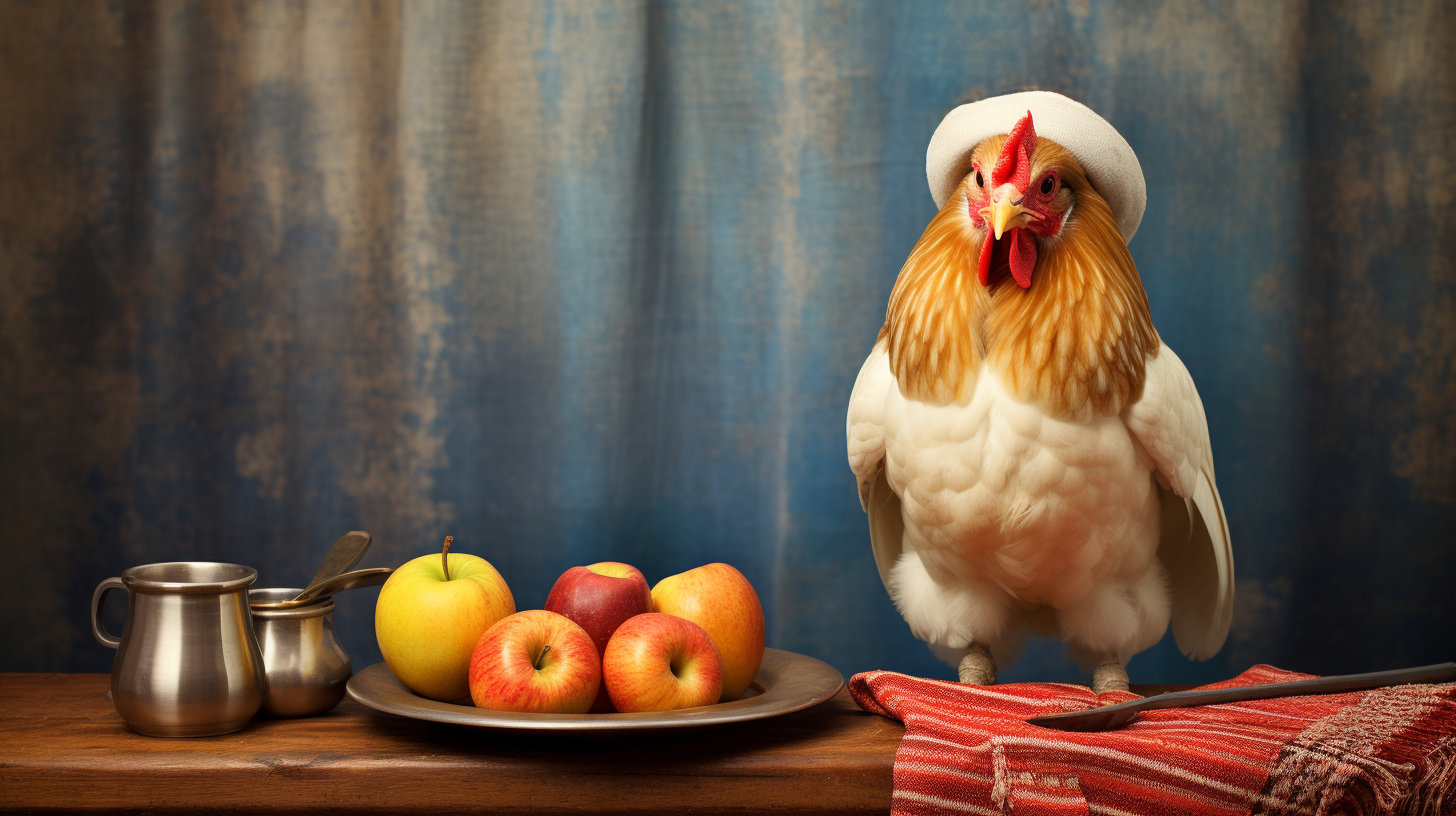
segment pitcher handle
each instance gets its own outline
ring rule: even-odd
[[[93,596],[91,619],[93,634],[97,641],[103,645],[115,649],[119,648],[121,641],[107,632],[101,619],[102,604],[107,593],[115,588],[125,590],[125,586],[120,578],[113,577],[105,580],[98,585]]]

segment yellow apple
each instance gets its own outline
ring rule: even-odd
[[[472,653],[483,633],[498,621],[516,612],[514,599],[505,581],[488,561],[473,555],[448,552],[453,538],[448,536],[441,555],[420,556],[395,570],[381,589],[376,605],[376,637],[385,662],[402,683],[421,696],[448,702],[469,696],[469,669]]]
[[[765,619],[760,601],[750,582],[734,567],[721,563],[714,563],[662,579],[651,591],[654,611],[686,619],[706,630],[719,650],[722,664],[722,701],[735,700],[745,691],[760,667],[765,647]]]

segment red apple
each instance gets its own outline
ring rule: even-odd
[[[721,563],[714,563],[662,579],[652,590],[655,611],[681,617],[700,625],[709,633],[719,650],[724,672],[722,700],[737,700],[756,676],[765,650],[765,618],[759,598],[749,581],[734,567]]]
[[[481,635],[470,660],[469,683],[471,697],[476,707],[503,711],[544,713],[585,713],[590,707],[600,684],[600,660],[590,636],[572,621],[558,614],[542,610],[529,610],[505,617]]]
[[[650,587],[641,572],[632,566],[617,562],[601,562],[585,567],[573,567],[558,578],[545,601],[544,609],[567,617],[584,629],[595,643],[599,657],[604,655],[607,645],[613,634],[622,623],[633,616],[653,611]],[[612,706],[604,685],[599,690],[591,711],[612,711]]]
[[[614,706],[621,712],[664,711],[708,705],[717,702],[722,690],[723,675],[721,659],[713,640],[703,628],[685,619],[660,613],[646,613],[629,618],[617,630],[608,644],[603,661],[603,680]]]

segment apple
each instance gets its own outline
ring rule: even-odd
[[[717,702],[722,690],[723,668],[716,645],[704,628],[683,618],[660,613],[646,613],[632,617],[619,626],[608,644],[602,663],[602,678],[614,706],[621,712],[667,711],[708,705]]]
[[[553,586],[544,604],[545,609],[565,616],[585,630],[595,643],[599,657],[604,656],[606,647],[613,633],[627,619],[653,610],[650,587],[642,573],[632,566],[617,562],[602,562],[583,567],[573,567],[560,576]],[[591,711],[612,711],[610,699],[603,684],[599,690]]]
[[[375,607],[376,640],[386,663],[404,685],[423,697],[452,702],[469,694],[468,674],[472,653],[481,635],[495,623],[516,611],[513,596],[502,577],[488,561],[473,555],[448,552],[454,538],[447,536],[440,555],[420,556],[395,569],[381,589]]]
[[[540,713],[586,713],[591,706],[601,683],[600,659],[591,637],[579,626],[564,616],[544,610],[530,610],[511,615],[498,622],[481,636],[470,659],[469,684],[471,698],[477,707],[491,710]]]
[[[721,563],[713,563],[662,579],[652,590],[655,611],[687,619],[702,627],[711,636],[719,651],[723,666],[722,701],[734,700],[741,696],[755,676],[761,664],[765,646],[765,619],[760,601],[750,582],[734,567]]]

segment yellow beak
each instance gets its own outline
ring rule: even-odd
[[[999,240],[1012,220],[1026,211],[1020,204],[1013,204],[1010,194],[1002,197],[992,205],[992,222],[995,239]]]

